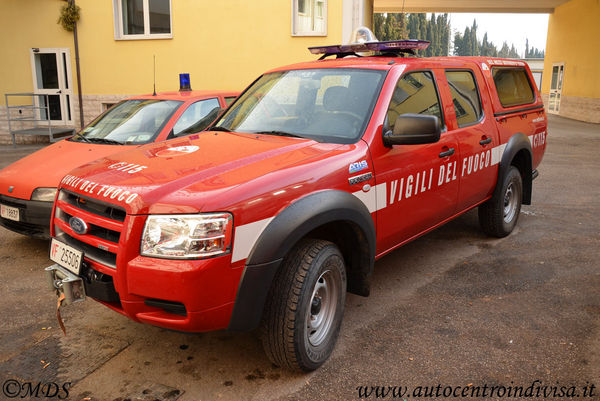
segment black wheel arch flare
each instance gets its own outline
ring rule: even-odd
[[[522,133],[516,133],[509,139],[501,157],[498,172],[498,178],[494,193],[494,196],[500,196],[503,179],[512,165],[516,165],[522,173],[523,185],[523,196],[522,203],[527,205],[531,204],[532,190],[532,151],[531,144],[528,137]]]
[[[259,326],[267,296],[274,276],[285,256],[301,239],[312,233],[316,233],[322,227],[333,227],[337,224],[343,225],[347,235],[354,235],[356,249],[347,249],[348,253],[354,251],[352,260],[347,260],[348,278],[348,291],[366,296],[369,294],[369,277],[373,269],[376,243],[376,233],[373,218],[364,203],[351,193],[339,190],[325,190],[310,194],[294,202],[273,218],[258,238],[247,260],[237,293],[228,330],[240,331],[253,329]],[[350,227],[355,234],[348,233]]]

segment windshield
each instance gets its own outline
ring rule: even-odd
[[[301,137],[313,139],[322,142],[345,143],[353,143],[360,138],[370,117],[385,76],[385,71],[376,70],[329,68],[285,71],[267,74],[258,79],[226,112],[213,128],[232,131]]]
[[[135,99],[121,102],[114,106],[91,123],[78,134],[71,139],[75,141],[116,144],[133,144],[137,145],[151,142],[159,133],[166,123],[183,102],[171,100],[147,99]]]

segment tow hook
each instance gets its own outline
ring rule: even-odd
[[[79,277],[58,265],[56,264],[45,268],[50,289],[58,294],[63,293],[65,298],[64,300],[66,304],[69,304],[85,300],[86,295],[83,280]]]

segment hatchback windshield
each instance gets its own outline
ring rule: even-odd
[[[135,99],[121,102],[100,116],[85,128],[77,135],[73,137],[73,141],[116,144],[133,144],[137,145],[150,142],[155,138],[166,123],[183,102],[171,100],[147,99]]]
[[[305,137],[323,142],[344,143],[353,143],[361,136],[371,115],[374,105],[385,75],[385,71],[360,69],[312,69],[277,72],[264,75],[254,83],[224,115],[212,129],[276,135]]]

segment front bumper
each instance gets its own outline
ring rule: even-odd
[[[6,219],[0,217],[0,225],[10,230],[18,233],[24,235],[40,239],[50,239],[50,220],[53,203],[49,202],[33,201],[0,195],[0,203],[19,209],[20,221],[15,221]]]
[[[114,304],[108,306],[136,321],[175,330],[189,332],[202,332],[226,329],[229,325],[237,291],[243,268],[232,268],[229,255],[201,260],[177,260],[161,259],[138,256],[128,262],[125,271],[117,267],[115,277],[115,287],[120,297],[120,304],[116,308]]]
[[[127,215],[122,223],[72,207],[60,199],[60,194],[57,209],[62,208],[54,217],[55,236],[58,240],[84,252],[84,261],[79,274],[84,283],[86,296],[94,299],[135,321],[175,330],[189,332],[202,332],[226,329],[229,325],[244,266],[242,262],[231,264],[231,253],[204,259],[181,260],[154,258],[139,255],[140,243],[147,215]],[[92,226],[88,234],[76,234],[65,221],[67,217],[75,214],[83,218]],[[113,229],[118,239],[108,236],[100,229],[103,225]]]

